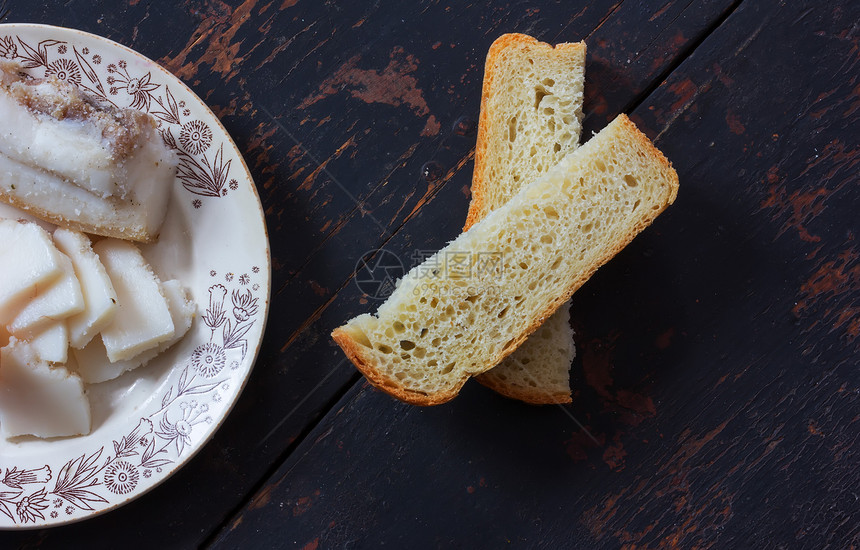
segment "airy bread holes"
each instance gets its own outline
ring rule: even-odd
[[[355,331],[353,335],[354,340],[363,346],[368,348],[372,348],[373,346],[367,335],[361,331]]]
[[[546,95],[551,95],[551,93],[546,90],[543,86],[539,85],[535,87],[535,101],[534,106],[535,110],[538,110],[541,102]]]

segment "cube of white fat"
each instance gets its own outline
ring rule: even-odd
[[[8,328],[12,334],[21,339],[31,339],[44,328],[58,321],[83,311],[84,307],[84,301],[79,282],[70,259],[61,253],[60,262],[62,269],[62,275],[50,285],[41,289],[38,294],[23,307]]]
[[[100,332],[110,362],[114,362],[131,358],[170,339],[174,335],[175,329],[166,300],[161,291],[160,281],[137,248],[129,242],[109,238],[97,242],[93,247],[110,278],[117,296],[117,310],[112,322]]]
[[[62,274],[61,254],[54,246],[48,233],[36,224],[3,218],[0,222],[0,325],[6,325],[17,315],[20,307],[38,294],[42,286],[50,284]]]
[[[110,323],[116,311],[116,293],[106,270],[93,250],[90,239],[81,232],[59,228],[53,234],[54,242],[58,249],[70,258],[80,285],[84,302],[84,311],[67,318],[71,346],[78,349],[83,348],[90,340]]]
[[[88,434],[91,429],[91,416],[89,404],[81,378],[62,367],[51,367],[45,362],[38,359],[35,352],[30,345],[13,338],[9,345],[0,350],[0,431],[7,438],[23,435],[33,435],[45,438]]]
[[[35,352],[38,358],[49,363],[61,364],[66,363],[68,359],[69,339],[69,332],[65,321],[57,321],[43,329],[37,334],[27,340]]]
[[[163,282],[162,289],[166,298],[175,328],[175,335],[169,340],[164,342],[157,347],[146,351],[130,359],[113,362],[109,360],[104,346],[100,338],[94,338],[85,348],[72,350],[77,364],[77,372],[86,383],[98,383],[113,379],[128,371],[144,365],[180,340],[190,328],[196,311],[196,306],[188,298],[185,290],[179,281],[175,280]]]

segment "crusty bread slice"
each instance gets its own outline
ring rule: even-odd
[[[586,49],[585,42],[559,44],[554,47],[523,34],[505,34],[494,41],[488,52],[483,83],[472,187],[472,196],[465,225],[466,230],[513,197],[520,189],[551,169],[578,145],[581,131]]]
[[[615,121],[541,177],[429,259],[412,269],[374,315],[362,314],[332,332],[333,337],[360,371],[375,385],[401,400],[420,405],[438,404],[453,399],[467,379],[499,363],[517,347],[600,267],[654,220],[677,197],[678,175],[664,157],[624,114]]]
[[[482,384],[507,397],[535,405],[568,403],[572,402],[569,374],[571,365],[576,353],[573,330],[570,325],[570,304],[567,302],[561,306],[548,318],[512,353],[491,369],[474,378]]]
[[[504,34],[490,46],[486,61],[472,187],[472,195],[465,230],[514,196],[522,187],[542,175],[578,146],[581,130],[586,52],[585,42],[559,44],[554,47],[523,34]],[[492,369],[476,377],[479,382],[506,396],[534,404],[567,403],[571,401],[569,370],[575,354],[568,304],[564,305],[512,354]]]

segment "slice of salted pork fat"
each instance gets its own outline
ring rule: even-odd
[[[0,266],[15,266],[15,270],[7,269],[0,269],[0,326],[5,326],[17,316],[20,308],[36,296],[44,286],[51,284],[63,274],[63,256],[54,246],[48,233],[37,224],[9,219],[0,219]]]
[[[164,144],[152,116],[132,109],[120,109],[89,96],[74,86],[53,77],[38,79],[24,74],[16,64],[0,61],[0,180],[0,199],[47,221],[95,234],[145,242],[155,241],[164,218],[178,163],[176,155]]]
[[[60,254],[60,263],[62,272],[58,278],[52,283],[39,289],[38,293],[21,309],[8,327],[9,331],[18,338],[25,339],[31,339],[55,322],[83,311],[84,307],[84,302],[80,286],[71,262],[65,255]]]
[[[116,311],[116,293],[105,269],[92,247],[90,239],[80,232],[59,228],[53,232],[54,242],[58,249],[70,258],[76,275],[81,287],[84,303],[83,311],[68,318],[69,336],[72,347],[80,349],[87,345],[91,339],[110,323]]]
[[[162,292],[160,281],[135,245],[128,242],[109,238],[97,242],[93,247],[111,280],[117,297],[117,309],[112,321],[100,334],[110,362],[129,359],[172,338],[175,333],[175,326],[165,297]]]
[[[69,333],[67,325],[64,320],[58,320],[45,327],[38,333],[28,339],[27,341],[33,349],[38,358],[49,363],[58,364],[64,364],[68,361],[69,343]]]
[[[161,285],[162,292],[167,300],[168,306],[175,328],[174,336],[155,347],[137,354],[133,358],[113,362],[109,360],[101,338],[95,338],[82,349],[72,350],[77,364],[76,372],[87,383],[99,383],[116,378],[126,372],[137,368],[146,364],[180,340],[190,328],[196,311],[194,303],[188,299],[187,292],[178,280],[168,280]]]
[[[91,414],[83,383],[79,377],[60,366],[51,366],[37,357],[36,352],[29,344],[13,338],[8,345],[0,350],[0,433],[7,438],[25,435],[33,435],[44,438],[88,434],[91,429]]]

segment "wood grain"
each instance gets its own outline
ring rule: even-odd
[[[580,356],[574,367],[574,404],[565,411],[585,423],[596,444],[560,409],[534,411],[472,388],[443,411],[413,409],[394,402],[363,385],[352,389],[221,534],[215,546],[229,547],[242,539],[274,544],[278,525],[289,531],[296,546],[455,545],[479,533],[485,546],[606,547],[847,547],[857,543],[860,508],[855,497],[858,393],[856,366],[857,255],[857,143],[855,14],[851,10],[813,11],[752,1],[741,4],[632,113],[674,162],[683,182],[676,205],[575,295],[573,310]],[[436,200],[450,198],[444,188]]]

